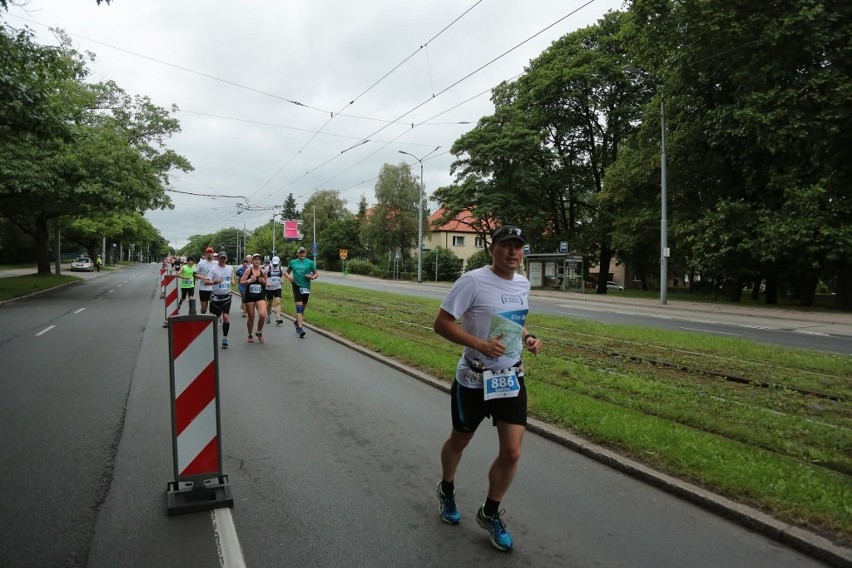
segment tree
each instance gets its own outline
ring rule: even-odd
[[[671,212],[676,224],[673,231],[698,271],[723,271],[718,277],[734,286],[744,273],[757,269],[766,280],[767,302],[777,302],[778,291],[786,289],[806,305],[811,304],[818,280],[852,282],[852,269],[847,259],[840,262],[836,251],[848,250],[852,241],[852,209],[848,197],[852,166],[838,149],[848,147],[852,133],[852,117],[844,104],[852,93],[852,70],[845,55],[852,23],[852,8],[816,0],[800,0],[779,4],[744,4],[729,0],[707,3],[685,3],[657,0],[637,0],[632,4],[630,32],[640,63],[657,78],[657,91],[665,96],[670,154]],[[719,211],[729,212],[734,218],[723,220],[727,242],[737,246],[737,261],[719,266],[714,239],[703,224],[708,213],[718,216]],[[838,287],[838,296],[852,296],[852,286]]]
[[[130,98],[112,82],[93,85],[83,83],[87,70],[80,54],[68,48],[67,37],[61,48],[46,48],[34,43],[29,33],[23,32],[11,37],[5,27],[0,27],[0,40],[12,56],[2,58],[0,77],[17,88],[3,94],[9,99],[0,112],[0,153],[5,157],[0,166],[0,201],[5,217],[35,240],[39,274],[50,274],[48,224],[51,219],[117,212],[142,212],[148,209],[169,207],[171,202],[164,192],[172,168],[188,171],[191,167],[187,160],[164,147],[164,139],[179,130],[179,124],[167,111],[154,105],[145,97]]]
[[[418,232],[418,196],[422,196],[422,188],[412,173],[409,165],[403,162],[398,165],[383,164],[375,188],[377,203],[368,217],[368,221],[362,229],[362,239],[375,259],[385,255],[398,252],[407,259],[416,248]]]
[[[295,220],[300,218],[300,213],[297,207],[297,203],[293,193],[289,193],[284,203],[281,211],[281,215],[283,219],[288,220]]]
[[[434,199],[443,205],[445,212],[441,222],[451,221],[464,211],[472,215],[471,227],[485,237],[501,224],[515,224],[523,226],[532,234],[543,234],[533,229],[533,224],[542,212],[541,203],[537,190],[543,177],[541,168],[542,136],[528,121],[524,110],[516,104],[518,83],[502,83],[491,93],[495,108],[494,115],[481,118],[475,128],[461,136],[453,145],[451,151],[457,158],[450,171],[455,175],[455,184],[435,190]]]
[[[323,260],[325,269],[329,269],[333,266],[340,266],[340,250],[345,248],[348,252],[348,258],[357,258],[363,256],[364,250],[360,243],[358,221],[352,213],[347,212],[343,217],[328,223],[323,229],[318,239],[321,244],[317,255]]]
[[[306,201],[302,211],[302,217],[303,223],[302,230],[305,240],[302,245],[309,249],[315,234],[318,240],[324,231],[330,224],[351,214],[346,208],[346,201],[340,198],[339,191],[333,190],[320,190],[313,193]],[[324,243],[318,242],[319,247]],[[316,226],[316,233],[313,231]]]
[[[140,213],[116,213],[90,217],[81,217],[69,220],[62,228],[62,238],[67,243],[78,243],[88,250],[90,255],[105,254],[101,249],[103,239],[112,242],[135,244],[138,250],[158,252],[164,240],[157,230]]]

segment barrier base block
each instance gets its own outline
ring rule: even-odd
[[[233,507],[233,500],[228,475],[224,474],[219,476],[198,482],[168,482],[167,493],[167,510],[169,516],[203,511],[225,507]]]

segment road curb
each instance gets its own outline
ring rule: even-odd
[[[833,566],[844,568],[852,568],[852,549],[841,546],[818,534],[779,520],[757,509],[734,501],[682,480],[658,471],[560,428],[530,417],[527,425],[528,430],[570,449],[692,503],[706,510]],[[326,330],[307,324],[302,325],[308,329],[449,394],[451,385],[429,374],[362,346]]]
[[[0,307],[7,304],[15,302],[20,301],[52,291],[68,286],[78,284],[84,281],[82,280],[63,283],[53,287],[40,290],[31,293],[26,295],[8,299],[0,301]]]

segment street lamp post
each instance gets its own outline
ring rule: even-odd
[[[317,247],[316,232],[316,205],[314,202],[312,210],[312,221],[313,237],[313,241],[312,254],[315,265],[317,260],[317,251],[318,245]]]
[[[661,95],[660,105],[661,121],[661,213],[660,236],[660,303],[664,305],[667,304],[667,283],[668,279],[667,270],[667,262],[669,251],[667,244],[667,164],[665,138],[666,138],[665,111],[664,101]]]
[[[399,150],[399,153],[411,156],[420,163],[421,174],[420,177],[420,189],[418,197],[418,231],[417,254],[417,283],[422,283],[422,258],[423,236],[423,196],[425,192],[425,183],[423,177],[423,161],[430,155],[441,148],[438,146],[422,158],[418,158],[411,153]]]
[[[276,230],[275,223],[275,219],[277,215],[276,213],[273,213],[272,218],[272,255],[275,256],[275,228]]]
[[[665,108],[663,92],[660,87],[661,146],[661,210],[660,233],[660,303],[664,305],[667,304],[667,286],[668,280],[667,261],[670,252],[667,243],[667,169],[666,146]],[[625,69],[626,72],[637,75],[646,76],[647,72],[629,65]]]

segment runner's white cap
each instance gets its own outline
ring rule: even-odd
[[[271,261],[273,265],[279,265],[280,263],[280,259],[278,256],[274,256]]]

